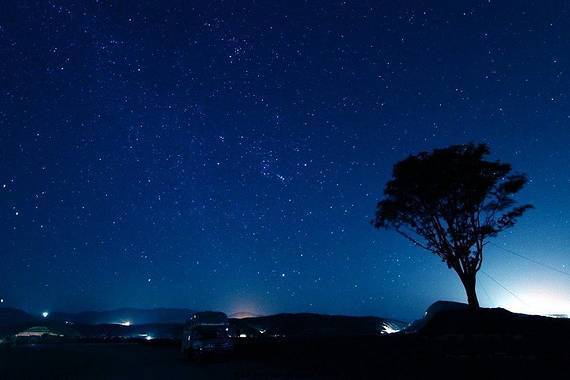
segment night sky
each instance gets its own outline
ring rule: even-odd
[[[570,4],[565,1],[131,1],[3,1],[0,6],[0,292],[3,306],[20,307],[30,312],[160,306],[265,313],[301,311],[416,318],[436,299],[465,300],[464,291],[457,277],[438,258],[411,245],[393,231],[376,231],[369,223],[394,163],[416,152],[469,141],[489,143],[495,159],[511,162],[515,170],[528,173],[529,183],[517,199],[536,205],[518,224],[487,247],[483,270],[478,285],[480,304],[536,312],[570,312],[570,277],[499,249],[504,248],[565,272],[570,271]],[[525,304],[494,282],[491,277],[522,300]]]

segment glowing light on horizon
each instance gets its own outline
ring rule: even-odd
[[[391,334],[396,333],[400,331],[400,329],[388,322],[383,322],[381,328],[382,328],[381,333],[382,334]]]
[[[559,296],[545,292],[532,292],[520,295],[521,300],[511,298],[498,305],[512,312],[545,316],[570,316],[570,301]]]
[[[123,321],[119,323],[120,325],[128,327],[129,325],[130,327],[132,323],[131,322],[131,321],[126,320],[128,321]]]
[[[239,319],[264,315],[266,310],[263,309],[256,300],[248,299],[236,298],[238,299],[231,300],[228,307],[220,308],[227,310],[228,317],[233,318]]]
[[[43,318],[47,318],[49,316],[49,312],[45,311],[43,312],[41,313],[43,314],[41,314]]]

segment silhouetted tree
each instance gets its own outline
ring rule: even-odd
[[[375,218],[372,222],[376,228],[392,228],[416,245],[436,254],[457,273],[465,289],[469,305],[474,308],[479,307],[476,291],[476,275],[482,264],[484,247],[488,239],[513,226],[516,222],[532,205],[517,205],[512,197],[528,182],[524,174],[511,174],[511,164],[486,160],[490,152],[487,144],[458,145],[410,156],[394,165],[393,177],[385,186],[383,199],[378,203]]]

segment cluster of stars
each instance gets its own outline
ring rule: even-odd
[[[527,196],[557,237],[568,229],[568,217],[553,210],[568,210],[569,179],[561,164],[568,161],[568,79],[563,69],[570,59],[565,20],[569,8],[563,2],[539,12],[529,4],[465,3],[415,6],[398,2],[361,5],[344,2],[255,3],[161,4],[140,1],[128,6],[53,0],[32,9],[14,5],[11,17],[0,16],[0,34],[5,58],[0,62],[3,84],[0,106],[0,172],[1,242],[0,292],[24,308],[100,308],[126,306],[172,306],[222,308],[237,299],[248,299],[269,311],[313,311],[376,314],[397,310],[404,316],[419,312],[436,297],[462,297],[460,286],[449,291],[453,278],[438,286],[444,268],[394,236],[375,232],[368,223],[394,162],[418,151],[470,140],[488,142],[497,156],[531,175]],[[535,227],[522,225],[520,232],[547,233]]]

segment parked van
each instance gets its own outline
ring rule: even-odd
[[[229,322],[226,314],[221,312],[206,311],[193,314],[191,318],[186,322],[183,332],[181,347],[182,352],[190,358],[211,355],[217,355],[229,353],[233,350],[233,343],[230,337],[229,330]]]

